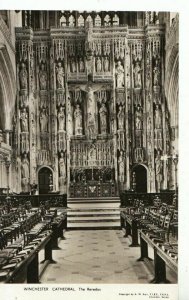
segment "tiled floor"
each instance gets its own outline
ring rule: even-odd
[[[153,277],[143,262],[136,262],[140,255],[140,247],[133,248],[129,247],[130,242],[128,238],[123,237],[123,232],[119,230],[77,230],[75,231],[66,231],[65,236],[66,240],[61,240],[59,244],[60,250],[53,250],[53,258],[57,263],[48,266],[41,279],[41,283],[148,283],[151,278]]]

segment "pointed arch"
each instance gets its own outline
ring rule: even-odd
[[[12,128],[12,119],[14,112],[15,103],[16,95],[16,81],[15,79],[13,66],[6,47],[4,44],[0,44],[0,98],[1,116],[0,125],[2,130],[6,129],[11,130]]]

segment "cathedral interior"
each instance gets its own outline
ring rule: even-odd
[[[161,12],[103,11],[16,11],[0,10],[0,103],[2,110],[0,114],[0,283],[7,283],[159,283],[177,283],[178,255],[178,96],[179,18],[178,13]]]

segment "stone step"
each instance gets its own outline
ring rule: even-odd
[[[97,197],[93,197],[91,198],[68,198],[67,201],[69,202],[73,202],[77,201],[78,203],[78,201],[85,202],[89,201],[93,202],[97,201],[102,202],[112,202],[116,201],[120,202],[120,198],[118,197],[99,197],[101,198]]]
[[[68,229],[78,229],[80,228],[85,229],[89,228],[94,229],[98,228],[101,229],[110,228],[114,229],[116,228],[120,228],[120,222],[117,221],[113,222],[112,221],[108,222],[107,221],[103,222],[96,222],[92,221],[94,222],[77,223],[79,222],[75,223],[73,222],[69,223],[69,225]]]
[[[74,217],[76,218],[80,217],[78,218],[84,217],[82,218],[86,217],[90,218],[91,217],[96,217],[94,216],[101,218],[101,219],[105,217],[110,217],[119,216],[120,218],[120,214],[118,213],[110,213],[112,214],[106,213],[102,213],[104,214],[100,213],[100,214],[98,213],[99,214],[88,212],[90,213],[81,213],[83,212],[79,213],[79,214],[77,213],[67,214],[67,218],[72,218]]]
[[[75,214],[79,215],[82,214],[86,215],[84,214],[90,214],[90,213],[94,215],[95,214],[120,214],[120,210],[118,209],[109,209],[103,208],[105,209],[75,209],[67,210],[67,215]]]
[[[83,203],[79,202],[77,203],[67,203],[68,208],[75,209],[81,209],[90,208],[88,209],[93,208],[118,208],[120,207],[120,203],[118,202],[114,203],[110,203],[108,202],[106,203],[102,202],[98,203],[90,202],[92,203],[87,202],[89,203]]]
[[[87,220],[83,219],[79,220],[78,219],[74,220],[70,220],[70,223],[86,223],[84,222],[92,223],[96,220],[95,219],[91,219]],[[105,220],[104,219],[100,219],[97,221],[103,223],[106,222],[116,222],[120,220],[118,219],[114,219],[110,218]]]
[[[80,198],[74,199],[68,199],[67,218],[67,224],[68,228],[98,228],[120,228],[120,199],[117,197],[113,197],[111,198],[98,198],[78,199]]]
[[[119,220],[120,218],[120,216],[118,215],[108,215],[101,217],[103,216],[93,215],[88,215],[86,216],[68,216],[67,220],[68,222],[75,221],[73,222],[78,221],[85,221],[90,222],[91,220],[94,221],[95,221],[95,220],[100,222],[104,220]]]

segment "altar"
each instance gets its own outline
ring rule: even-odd
[[[114,155],[114,145],[113,140],[111,134],[107,134],[106,136],[97,135],[95,140],[91,140],[90,137],[84,136],[78,140],[77,136],[72,138],[70,144],[70,164],[69,183],[70,181],[69,190],[69,197],[74,198],[94,198],[115,197],[117,194],[115,172]]]
[[[102,183],[94,181],[90,181],[92,182],[84,183],[71,183],[70,186],[70,197],[73,198],[98,198],[113,197],[117,196],[117,191],[115,182],[110,182]]]

